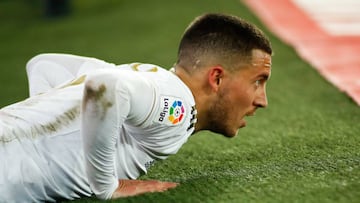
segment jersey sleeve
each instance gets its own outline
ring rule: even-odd
[[[28,79],[29,87],[29,92],[30,96],[31,96],[47,92],[53,88],[70,81],[83,74],[85,74],[93,70],[109,66],[116,66],[101,60],[93,58],[66,54],[52,54],[40,54],[30,59],[26,66],[26,70]]]
[[[153,91],[153,87],[144,79],[132,71],[121,71],[108,69],[94,72],[88,76],[85,86],[82,109],[82,118],[81,131],[84,142],[84,150],[86,162],[86,169],[91,189],[99,199],[109,199],[118,186],[118,178],[116,174],[115,156],[116,148],[121,146],[116,146],[118,136],[121,136],[122,125],[126,122],[141,123],[147,116],[152,106]]]

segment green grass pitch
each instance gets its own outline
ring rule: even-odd
[[[268,85],[269,108],[258,111],[256,116],[248,119],[248,125],[235,139],[226,139],[219,135],[208,132],[202,132],[193,136],[177,154],[164,161],[159,162],[141,179],[155,179],[180,182],[180,186],[167,192],[150,194],[118,200],[113,202],[360,202],[360,108],[346,96],[326,81],[308,64],[300,59],[294,50],[273,36],[245,6],[238,0],[179,1],[167,0],[142,1],[138,0],[106,1],[84,0],[72,1],[72,15],[59,19],[45,19],[42,14],[42,0],[1,0],[0,5],[0,83],[0,107],[27,98],[27,83],[25,71],[26,61],[36,54],[47,52],[62,52],[96,57],[113,63],[145,62],[158,64],[165,67],[171,67],[175,62],[178,43],[183,31],[194,17],[207,12],[224,12],[242,17],[258,25],[270,36],[274,50],[272,77]],[[96,198],[85,198],[75,202],[97,202]]]

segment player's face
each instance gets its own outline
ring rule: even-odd
[[[266,93],[266,83],[271,73],[271,56],[268,54],[260,50],[254,50],[253,52],[252,63],[245,66],[238,71],[230,73],[228,72],[224,77],[222,83],[219,88],[218,96],[216,100],[213,104],[209,115],[211,130],[215,132],[220,133],[228,137],[232,137],[236,135],[239,128],[245,127],[246,125],[245,117],[254,115],[257,108],[261,107],[265,107],[268,105]]]

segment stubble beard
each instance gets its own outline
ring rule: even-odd
[[[229,113],[231,113],[227,107],[228,107],[229,103],[227,97],[222,93],[220,93],[218,99],[212,104],[207,116],[208,120],[208,127],[207,129],[213,132],[221,134],[225,136],[226,137],[230,138],[235,136],[231,129],[228,125],[227,121],[229,120]]]

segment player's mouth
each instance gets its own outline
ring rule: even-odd
[[[240,127],[239,128],[247,127],[246,126],[246,122],[245,117],[252,116],[256,115],[255,114],[256,109],[251,111],[250,111],[247,113],[245,115],[241,121],[240,123]]]
[[[256,111],[256,110],[257,109],[253,110],[247,113],[246,116],[254,116]]]
[[[239,127],[240,128],[246,127],[246,122],[243,118],[240,122]]]

